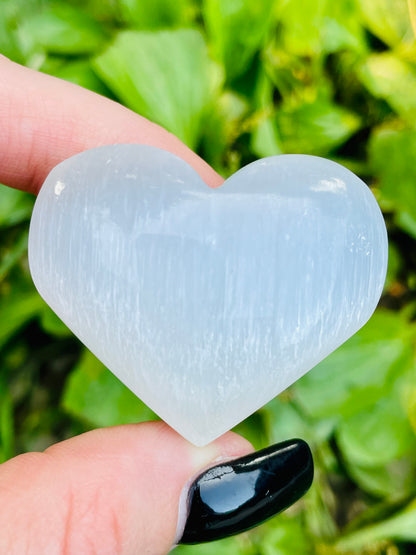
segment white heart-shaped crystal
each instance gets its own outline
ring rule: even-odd
[[[357,331],[371,317],[381,294],[387,266],[387,236],[382,214],[371,192],[359,178],[338,164],[312,156],[286,155],[263,159],[244,167],[217,189],[210,189],[186,162],[166,151],[143,145],[111,145],[83,152],[59,164],[46,179],[35,205],[30,228],[29,257],[33,279],[42,297],[91,351],[164,420],[194,444],[203,445],[231,428],[291,384]]]

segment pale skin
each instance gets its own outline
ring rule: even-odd
[[[55,445],[43,452],[27,453],[0,465],[0,552],[10,555],[39,554],[89,554],[112,555],[163,554],[169,552],[175,539],[178,515],[178,504],[181,491],[190,478],[220,458],[238,457],[252,451],[251,444],[231,431],[204,448],[195,448],[162,422],[148,423],[95,430]],[[211,187],[219,186],[224,181],[212,168],[174,136],[162,128],[114,102],[74,85],[17,65],[0,55],[0,183],[31,192],[37,193],[50,170],[59,162],[78,152],[101,145],[117,143],[142,143],[165,149],[181,157],[192,166]]]

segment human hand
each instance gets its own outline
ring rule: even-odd
[[[96,430],[53,446],[44,452],[22,455],[0,466],[0,554],[42,553],[166,554],[178,540],[196,542],[223,537],[250,527],[288,506],[307,490],[312,478],[312,463],[309,450],[302,441],[293,441],[253,455],[249,443],[231,432],[204,448],[195,448],[162,422],[149,423]],[[0,183],[36,193],[53,166],[75,153],[104,144],[121,143],[139,143],[151,145],[170,151],[186,160],[211,187],[219,186],[223,179],[175,137],[156,125],[113,102],[81,88],[19,66],[0,56],[0,118],[2,123],[0,137]],[[189,488],[190,480],[203,470],[218,464],[220,459],[226,460],[216,470],[207,472]],[[188,508],[184,502],[178,512],[181,491],[193,492],[193,501]],[[213,496],[210,507],[202,492],[207,483]],[[220,511],[225,499],[228,509]]]

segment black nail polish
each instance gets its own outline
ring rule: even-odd
[[[179,543],[184,544],[192,544],[213,541],[242,532],[255,526],[287,508],[300,498],[309,488],[313,479],[313,459],[308,444],[302,440],[295,439],[283,442],[238,459],[220,464],[204,472],[192,484],[187,497],[188,516],[183,535]]]

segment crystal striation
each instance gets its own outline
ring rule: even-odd
[[[29,259],[32,276],[39,293],[81,341],[122,381],[172,427],[197,446],[208,443],[254,412],[317,364],[364,325],[373,313],[382,291],[387,267],[387,236],[382,214],[370,190],[357,176],[334,162],[307,155],[282,155],[259,160],[239,170],[218,189],[210,189],[187,163],[170,153],[145,145],[110,145],[86,151],[62,162],[49,173],[36,202],[30,226]]]

